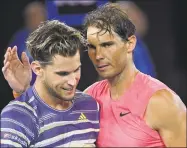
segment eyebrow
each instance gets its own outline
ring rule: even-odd
[[[59,75],[62,75],[66,73],[67,74],[71,73],[71,71],[56,71],[55,73]],[[77,71],[81,66],[80,64],[73,72]]]
[[[101,46],[114,44],[114,41],[106,41],[108,42],[103,42],[99,44]],[[95,47],[93,44],[89,43],[88,42],[88,46]]]

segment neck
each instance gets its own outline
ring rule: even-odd
[[[110,91],[112,100],[118,100],[120,96],[122,96],[128,89],[134,81],[135,78],[137,73],[138,73],[138,71],[135,66],[134,63],[131,63],[127,64],[125,68],[121,73],[110,79],[108,79],[110,87]]]
[[[65,110],[69,108],[72,104],[72,101],[67,101],[61,100],[49,94],[49,93],[46,89],[42,83],[39,79],[40,78],[37,78],[34,85],[35,89],[38,94],[38,95],[40,98],[42,100],[48,105],[52,108],[58,110]]]

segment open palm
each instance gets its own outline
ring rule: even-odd
[[[18,57],[17,52],[17,48],[15,45],[12,49],[9,47],[6,52],[4,57],[4,66],[2,69],[3,74],[9,85],[14,91],[18,92],[22,92],[26,90],[29,87],[31,79],[32,79],[32,74],[30,65],[29,60],[25,52],[23,52],[21,58],[21,62],[20,59]]]

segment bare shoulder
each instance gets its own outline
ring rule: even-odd
[[[165,90],[160,90],[154,93],[152,97],[151,97],[147,107],[146,116],[146,117],[149,121],[149,122],[153,127],[157,129],[158,128],[161,126],[166,126],[163,124],[166,124],[173,121],[174,120],[179,122],[185,118],[184,116],[186,116],[186,107],[182,101],[179,96],[172,92],[168,90],[164,89]]]
[[[186,108],[180,97],[174,93],[168,90],[165,89],[161,90],[160,90],[154,93],[152,97],[151,96],[149,104],[154,105],[152,106],[162,105],[157,107],[162,107],[160,108],[164,107],[164,108],[173,106],[174,108],[178,108],[182,110],[185,109],[186,109]]]
[[[164,109],[164,111],[168,112],[168,110],[173,110],[177,109],[181,111],[186,111],[186,107],[179,96],[172,92],[168,90],[164,89],[162,90],[160,90],[154,93],[152,97],[150,99],[149,104],[151,108],[152,106],[153,110],[156,106],[157,109],[161,109],[163,111],[162,109]],[[158,112],[160,111],[158,110],[157,110]]]

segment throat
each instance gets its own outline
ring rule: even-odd
[[[112,81],[109,82],[110,86],[110,95],[111,99],[116,101],[120,99],[124,94],[128,92],[132,85],[134,84],[136,76],[138,72],[139,71],[134,71],[133,73],[125,75],[127,76],[125,77],[120,77],[116,79],[114,79],[116,80],[112,82]]]

